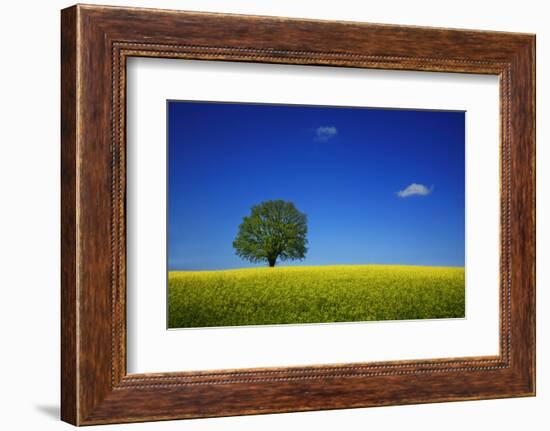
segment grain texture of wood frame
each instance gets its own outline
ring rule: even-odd
[[[62,193],[62,235],[61,416],[64,421],[79,425],[360,407],[525,396],[535,395],[535,35],[338,22],[80,5],[62,11],[61,41],[62,59],[61,127]],[[389,69],[494,74],[500,77],[501,216],[500,222],[500,348],[498,356],[276,368],[130,375],[126,374],[125,329],[125,96],[126,59],[131,56]]]

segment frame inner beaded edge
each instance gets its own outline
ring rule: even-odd
[[[111,289],[112,333],[111,378],[114,389],[155,387],[169,387],[185,385],[210,385],[236,383],[284,381],[332,378],[387,376],[392,375],[437,373],[457,371],[486,371],[510,367],[511,331],[511,272],[510,203],[511,199],[510,178],[511,165],[510,154],[510,64],[501,62],[460,59],[374,56],[354,54],[272,50],[247,48],[183,45],[171,45],[137,42],[112,42],[111,153],[111,246],[112,282]],[[125,153],[126,149],[126,60],[129,56],[208,60],[249,61],[272,63],[334,65],[367,68],[411,70],[413,63],[415,71],[424,68],[434,71],[434,66],[441,72],[468,72],[473,65],[478,73],[497,74],[500,78],[500,172],[501,178],[500,219],[500,355],[496,357],[478,358],[464,358],[379,362],[263,369],[247,369],[227,371],[168,373],[149,375],[144,374],[126,375],[126,309],[125,225],[126,173]],[[478,70],[480,64],[484,69],[483,73]]]

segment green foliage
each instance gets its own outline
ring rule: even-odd
[[[383,265],[343,265],[338,266],[258,268],[217,271],[196,271],[170,272],[168,279],[169,328],[337,322],[449,318],[465,317],[465,268],[453,267],[389,266]]]
[[[252,207],[250,215],[244,217],[233,245],[237,255],[242,258],[251,262],[267,262],[271,268],[275,266],[277,259],[284,261],[289,260],[304,259],[307,251],[307,216],[296,209],[293,203],[280,200],[264,201],[258,205]]]

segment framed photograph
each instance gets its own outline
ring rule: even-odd
[[[62,349],[61,416],[68,423],[83,425],[528,396],[535,395],[535,35],[82,5],[62,10],[61,46],[62,52]]]

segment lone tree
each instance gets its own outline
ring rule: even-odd
[[[307,216],[296,209],[293,203],[280,200],[270,200],[261,203],[251,208],[251,215],[243,217],[236,239],[232,242],[238,256],[251,262],[259,262],[266,261],[270,267],[274,267],[278,259],[283,261],[287,260],[304,259],[307,251]]]

